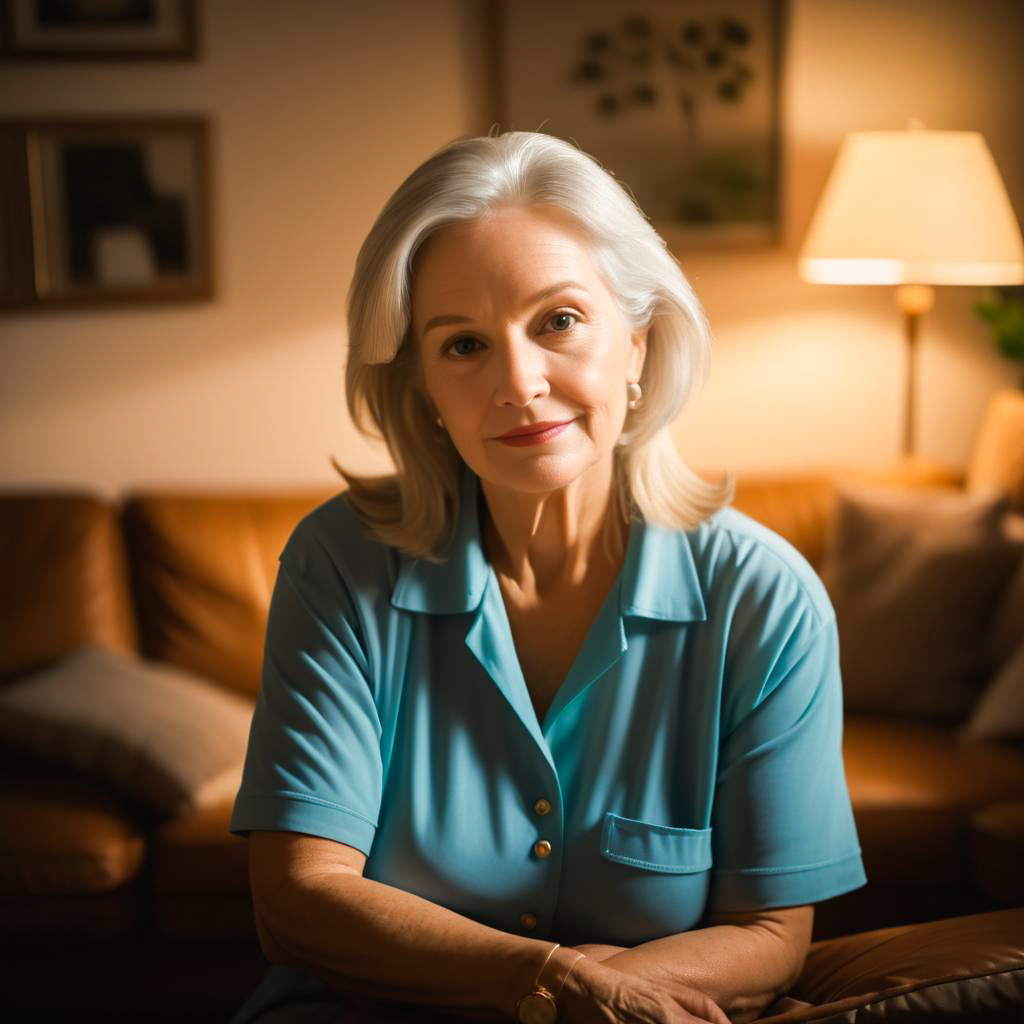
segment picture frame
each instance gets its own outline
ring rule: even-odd
[[[91,0],[0,0],[0,56],[8,60],[188,60],[196,58],[198,50],[198,20],[195,0],[103,0],[102,4]]]
[[[0,121],[0,292],[0,309],[208,300],[213,294],[208,123],[201,116],[157,116],[141,118],[37,118]]]
[[[494,0],[493,27],[496,50],[495,90],[500,130],[540,131],[568,140],[595,158],[625,186],[671,248],[765,248],[781,244],[779,98],[787,6],[785,0],[527,0]]]

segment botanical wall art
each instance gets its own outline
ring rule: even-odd
[[[497,11],[500,121],[502,129],[540,130],[574,141],[623,181],[666,237],[685,244],[773,243],[778,233],[778,89],[784,8],[778,0],[501,0]]]

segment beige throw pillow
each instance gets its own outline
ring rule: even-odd
[[[898,714],[950,722],[963,721],[994,668],[986,652],[986,637],[998,600],[1021,555],[1021,545],[1003,531],[1006,498],[935,489],[907,491],[847,486],[839,489],[834,527],[826,553],[822,575],[837,613],[845,704],[849,710]]]
[[[1002,666],[1024,642],[1024,558],[1022,558],[1004,590],[994,614],[987,642],[987,649],[993,665]],[[1024,515],[1011,514],[1004,521],[1004,530],[1008,535],[1024,544]]]
[[[96,777],[168,815],[186,812],[233,794],[239,785],[254,702],[175,668],[88,646],[42,671],[0,688],[0,740],[33,754],[64,763]]]
[[[987,643],[987,650],[991,661],[997,668],[995,676],[981,695],[959,737],[966,740],[1010,740],[1024,742],[1024,557],[1003,592],[994,615]],[[1006,531],[1016,539],[1024,541],[1024,515],[1011,515],[1005,522]]]
[[[961,739],[974,740],[1009,740],[1024,741],[1024,641],[1018,649],[999,670],[974,707],[968,720],[960,734]]]

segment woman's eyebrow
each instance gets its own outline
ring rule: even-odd
[[[424,327],[421,333],[425,335],[432,329],[439,326],[461,323],[468,323],[472,322],[472,318],[466,316],[449,314],[451,315],[441,315],[430,319]]]
[[[463,323],[473,323],[473,318],[464,315],[452,314],[447,314],[434,317],[427,321],[420,334],[424,335],[435,327]],[[557,292],[570,287],[585,291],[585,286],[572,280],[565,280],[552,285],[545,288],[528,299],[525,305],[532,305]]]

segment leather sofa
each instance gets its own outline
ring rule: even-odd
[[[169,821],[94,780],[28,757],[9,745],[0,750],[0,977],[7,1002],[32,1019],[159,1020],[223,1020],[266,969],[255,936],[248,891],[245,842],[227,833],[230,800]],[[327,495],[139,493],[117,503],[81,493],[0,493],[0,555],[7,568],[0,582],[0,686],[87,643],[170,663],[251,698],[257,693],[264,623],[279,553],[294,523]],[[894,941],[888,932],[860,938],[857,948],[826,941],[871,929],[901,927],[903,948],[919,949],[912,923],[956,918],[931,934],[933,943],[975,921],[958,966],[938,957],[956,978],[1024,971],[1024,910],[1020,874],[1024,813],[1024,749],[1005,743],[960,744],[947,726],[877,716],[848,715],[844,735],[846,769],[869,879],[868,887],[818,906],[814,950],[802,983],[772,1013],[781,1020],[808,1020],[834,997],[867,1006],[873,985],[912,985],[930,970],[919,959],[894,979],[864,970],[864,957]],[[836,473],[740,479],[735,505],[785,536],[820,568],[834,500]],[[901,485],[959,481],[948,473],[902,471],[872,478]],[[859,962],[857,984],[834,965]]]

